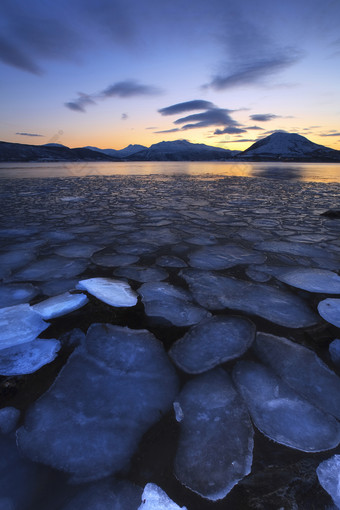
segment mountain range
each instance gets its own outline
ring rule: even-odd
[[[90,146],[72,149],[60,144],[51,143],[43,145],[33,145],[5,142],[0,142],[0,161],[6,162],[25,161],[154,161],[225,161],[229,160],[240,161],[273,161],[340,162],[340,151],[316,144],[298,134],[278,131],[256,142],[244,151],[233,151],[203,144],[193,144],[186,140],[165,141],[152,145],[148,148],[141,145],[130,145],[121,150],[109,149],[102,149]]]

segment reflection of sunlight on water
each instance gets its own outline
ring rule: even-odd
[[[235,177],[252,177],[291,180],[322,182],[340,182],[340,163],[303,163],[271,162],[208,162],[203,161],[197,162],[168,162],[60,162],[0,163],[0,177],[8,178],[65,177],[104,176],[116,175],[133,176],[139,175],[208,176],[213,178],[230,176]]]

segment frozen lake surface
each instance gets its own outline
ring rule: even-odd
[[[0,379],[0,510],[137,509],[142,508],[204,510],[327,510],[333,503],[317,476],[318,465],[340,453],[339,365],[333,362],[328,347],[340,337],[338,323],[321,312],[325,302],[337,306],[340,259],[340,220],[322,215],[326,210],[339,209],[340,178],[339,165],[258,163],[254,164],[208,163],[13,164],[0,166],[0,360],[4,369]],[[54,356],[44,354],[52,344]]]

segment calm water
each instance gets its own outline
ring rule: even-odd
[[[195,175],[230,176],[257,177],[276,179],[322,182],[335,182],[340,183],[340,163],[315,163],[255,162],[147,162],[69,162],[65,163],[55,162],[30,162],[28,163],[0,163],[0,178],[49,177],[67,177],[71,176],[78,177],[97,175],[150,175],[159,174],[164,175],[181,174],[194,176]]]

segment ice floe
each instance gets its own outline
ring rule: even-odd
[[[69,259],[58,255],[44,258],[32,263],[14,274],[12,279],[19,281],[48,281],[52,279],[65,278],[71,278],[80,274],[85,270],[88,264],[88,260],[84,259]]]
[[[70,473],[78,481],[88,481],[100,479],[118,471],[127,465],[143,433],[169,409],[177,393],[177,376],[160,342],[150,332],[143,330],[133,330],[107,324],[93,324],[88,330],[85,345],[78,347],[71,355],[52,386],[42,397],[36,401],[26,414],[25,424],[17,432],[18,444],[23,453],[36,462],[40,462]]]
[[[31,284],[27,283],[25,284],[6,284],[0,285],[0,308],[6,307],[13,306],[18,304],[27,303],[36,296],[39,292],[38,288]]]
[[[145,487],[142,494],[142,502],[138,509],[139,510],[187,510],[186,507],[182,507],[178,506],[175,502],[171,500],[165,492],[157,485],[152,483],[148,483]]]
[[[94,253],[102,248],[101,246],[95,245],[88,243],[83,243],[79,242],[77,243],[71,243],[58,247],[54,250],[56,254],[62,256],[72,258],[84,258],[91,257]]]
[[[340,299],[333,298],[329,298],[319,302],[318,307],[318,311],[322,318],[331,324],[339,328],[340,328]]]
[[[34,311],[38,312],[44,319],[50,319],[62,316],[80,308],[84,306],[88,301],[87,295],[81,293],[75,294],[71,294],[68,292],[62,294],[55,296],[40,302],[36,304],[31,307]]]
[[[14,430],[19,420],[20,416],[20,411],[17,409],[13,407],[9,406],[10,407],[5,407],[0,409],[0,432],[3,434],[8,434]]]
[[[156,260],[156,264],[162,267],[166,267],[181,268],[185,267],[188,265],[183,260],[178,257],[169,255],[165,255],[158,257]]]
[[[316,471],[318,479],[321,485],[325,490],[332,498],[337,508],[340,508],[340,455],[334,455],[334,456],[324,461],[318,466]]]
[[[217,365],[240,356],[249,348],[255,337],[255,326],[249,319],[236,316],[215,316],[194,326],[181,338],[174,343],[170,349],[169,354],[177,366],[186,372],[191,373],[201,373],[211,369]]]
[[[245,476],[250,473],[252,462],[253,440],[253,430],[247,410],[244,403],[235,390],[228,374],[221,369],[215,369],[193,379],[185,385],[177,400],[177,404],[182,410],[182,419],[180,423],[180,436],[175,461],[175,474],[179,481],[191,490],[212,501],[224,498],[233,487]]]
[[[0,309],[0,350],[19,344],[28,342],[34,339],[43,331],[48,328],[49,324],[42,319],[41,315],[36,312],[27,304],[20,304],[17,305]]]
[[[154,267],[136,266],[129,266],[125,267],[121,267],[114,271],[115,276],[123,277],[144,283],[147,282],[155,282],[165,280],[169,276],[167,272],[163,269]]]
[[[333,272],[325,269],[297,267],[299,268],[278,268],[274,273],[276,278],[285,283],[297,288],[316,293],[336,294],[340,294],[340,276]]]
[[[192,303],[192,298],[189,292],[183,289],[179,288],[167,283],[150,282],[144,284],[138,289],[138,293],[141,295],[145,310],[146,315],[157,318],[162,318],[176,326],[187,326],[196,324],[202,320],[211,316],[209,312],[197,305]]]
[[[296,295],[269,285],[239,280],[232,277],[228,277],[220,276],[210,272],[184,269],[180,273],[187,282],[192,293],[198,303],[203,306],[211,310],[220,310],[228,308],[260,316],[272,322],[286,327],[297,328],[310,326],[318,323],[318,317],[309,307],[306,302]]]
[[[311,350],[303,346],[284,338],[265,333],[257,333],[254,345],[255,351],[262,362],[268,365],[293,389],[307,400],[324,411],[331,414],[340,420],[340,378]]]
[[[102,278],[98,277],[79,281],[76,289],[85,290],[100,300],[112,306],[119,307],[128,307],[135,306],[137,302],[137,295],[126,282],[107,278]]]
[[[93,255],[91,260],[97,265],[105,267],[116,267],[128,265],[138,262],[139,258],[138,256],[125,254],[125,255],[113,253],[106,253],[98,252]]]
[[[233,377],[238,389],[245,401],[255,425],[264,435],[281,444],[306,452],[317,452],[332,449],[340,443],[340,425],[334,417],[323,412],[302,398],[272,371],[263,365],[248,361],[239,361],[233,372]]]
[[[10,376],[27,374],[31,374],[55,359],[61,346],[59,341],[55,339],[37,339],[0,350],[0,375]]]
[[[335,365],[339,368],[340,366],[340,339],[336,339],[332,341],[329,346],[329,352],[332,360]]]
[[[249,250],[237,245],[229,244],[224,245],[218,245],[206,247],[194,252],[189,255],[189,260],[190,266],[200,269],[216,269],[214,270],[225,269],[241,264],[260,264],[266,261],[266,256],[258,252]]]

